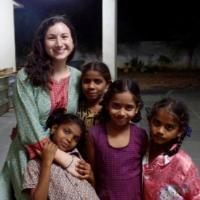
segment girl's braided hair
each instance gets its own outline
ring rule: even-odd
[[[181,136],[176,138],[174,141],[175,145],[176,144],[175,148],[169,149],[164,153],[170,156],[171,156],[177,153],[179,150],[186,135],[190,136],[191,130],[191,129],[189,126],[189,115],[188,110],[185,104],[182,102],[175,99],[169,98],[165,98],[155,103],[154,104],[147,112],[147,118],[149,122],[158,111],[162,108],[167,108],[169,112],[173,114],[176,118],[177,119],[180,126],[180,129],[182,132]]]

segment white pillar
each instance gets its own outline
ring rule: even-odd
[[[11,0],[2,0],[0,3],[0,71],[4,70],[5,69],[10,72],[14,72],[16,69],[15,50],[15,45],[14,26],[14,10],[13,1]]]
[[[102,51],[103,62],[105,62],[109,67],[113,80],[116,78],[116,61],[117,35],[117,26],[116,22],[117,10],[116,11],[117,0],[102,0],[103,4],[102,6],[102,10],[103,14],[102,13],[103,18],[102,22],[103,24],[102,39],[103,53]]]

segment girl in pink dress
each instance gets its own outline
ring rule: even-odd
[[[191,128],[189,126],[189,115],[186,107],[183,103],[171,98],[167,98],[162,100],[155,103],[152,108],[147,111],[147,116],[149,124],[151,141],[149,151],[145,161],[143,169],[144,181],[144,200],[195,200],[200,199],[200,178],[197,168],[188,154],[182,150],[180,148],[185,136],[190,136],[191,132]]]
[[[142,158],[145,153],[147,142],[147,136],[144,130],[134,124],[133,122],[138,122],[141,118],[140,112],[143,105],[140,95],[140,90],[137,84],[130,80],[117,80],[111,84],[107,92],[104,96],[102,104],[103,105],[102,110],[100,113],[100,123],[96,125],[89,130],[89,135],[90,141],[88,145],[88,157],[94,171],[96,180],[96,190],[101,200],[142,200]]]

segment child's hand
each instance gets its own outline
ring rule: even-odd
[[[71,156],[71,160],[68,167],[67,166],[67,171],[71,174],[76,177],[79,177],[81,175],[77,172],[76,167],[78,164],[80,160],[77,156],[71,155],[69,156]]]
[[[90,181],[93,180],[93,173],[91,167],[91,165],[85,161],[84,160],[80,160],[77,164],[76,166],[76,170],[79,174],[78,178],[82,179],[86,179]]]
[[[41,155],[42,164],[47,166],[51,166],[52,163],[54,159],[56,151],[58,147],[53,143],[50,140],[49,142],[45,144],[42,152]]]

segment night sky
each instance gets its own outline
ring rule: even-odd
[[[185,40],[195,42],[199,42],[200,34],[199,28],[200,26],[200,13],[198,10],[198,6],[192,3],[192,1],[184,3],[176,4],[173,2],[167,1],[163,1],[159,3],[144,1],[122,0],[118,0],[118,5],[117,9],[118,15],[118,43],[133,43],[137,41],[162,41]],[[71,20],[77,31],[79,47],[92,51],[95,49],[101,49],[102,13],[102,0],[16,0],[25,5],[24,9],[15,9],[15,24],[17,48],[17,52],[26,54],[30,47],[34,32],[42,19],[55,14],[66,14]]]
[[[156,41],[177,40],[191,37],[194,39],[200,38],[200,30],[199,32],[200,24],[200,14],[198,6],[191,1],[184,3],[182,0],[178,5],[177,1],[160,1],[159,3],[154,1],[128,1],[118,0],[118,36],[120,42],[126,42],[127,38],[130,42],[135,40],[150,41]],[[125,38],[124,36],[128,36]]]

